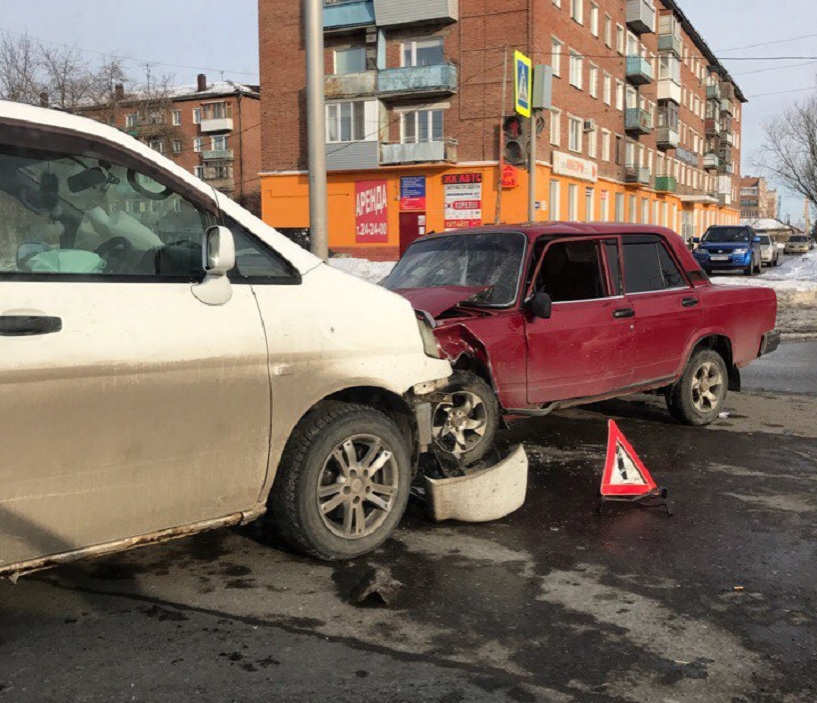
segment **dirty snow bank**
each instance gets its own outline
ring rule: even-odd
[[[344,272],[363,279],[371,283],[377,283],[388,275],[394,266],[396,262],[375,262],[364,259],[345,257],[337,257],[329,260],[328,263],[333,267]]]

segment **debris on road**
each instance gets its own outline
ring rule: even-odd
[[[368,605],[381,604],[389,607],[394,604],[397,597],[406,585],[392,577],[387,570],[380,568],[370,568],[364,575],[358,584],[351,590],[350,599],[354,605]]]

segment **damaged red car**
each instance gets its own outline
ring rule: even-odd
[[[402,295],[433,322],[437,342],[456,370],[448,387],[435,399],[433,433],[437,448],[465,466],[485,456],[503,419],[544,416],[552,410],[649,390],[663,394],[672,417],[685,424],[705,426],[720,415],[728,390],[740,390],[740,369],[778,346],[780,335],[775,328],[777,305],[775,291],[758,287],[724,287],[713,285],[675,232],[665,228],[619,224],[548,223],[539,225],[484,227],[431,236],[414,241],[382,285]]]

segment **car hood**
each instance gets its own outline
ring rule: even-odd
[[[440,286],[442,287],[397,289],[393,291],[407,299],[416,310],[425,312],[435,318],[473,296],[489,289],[491,286]]]

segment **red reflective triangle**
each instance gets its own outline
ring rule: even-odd
[[[649,472],[613,420],[609,420],[608,427],[608,442],[605,466],[601,486],[601,495],[606,496],[638,496],[649,493],[658,488]]]

